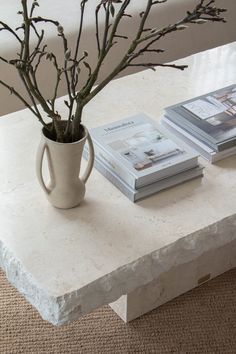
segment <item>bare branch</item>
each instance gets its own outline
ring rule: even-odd
[[[23,96],[12,87],[6,83],[2,80],[0,80],[0,84],[9,90],[11,94],[13,94],[29,109],[39,120],[44,126],[46,126],[45,122],[42,120],[41,119],[41,115],[39,116],[37,112],[31,107],[29,103],[25,100]]]
[[[149,68],[155,71],[156,69],[156,67],[168,67],[177,69],[182,70],[186,69],[189,66],[185,65],[168,64],[156,63],[137,63],[135,64],[127,64],[126,68],[127,67],[142,67]]]
[[[1,56],[0,55],[0,60],[8,64],[9,64],[9,61],[3,57]]]
[[[22,41],[15,31],[8,25],[1,21],[0,20],[0,25],[4,26],[1,29],[0,27],[0,31],[6,30],[7,31],[13,35],[19,42],[20,43],[22,43]]]
[[[41,122],[43,122],[43,120],[41,115],[39,111],[35,100],[34,97],[31,92],[24,77],[20,71],[21,70],[18,70],[19,74],[20,77],[30,98],[31,100],[38,117]]]
[[[39,17],[34,17],[30,18],[30,21],[36,23],[42,22],[54,24],[55,26],[59,26],[59,22],[51,19],[45,18],[38,16]]]
[[[126,9],[130,3],[130,0],[124,0],[115,18],[111,31],[107,44],[105,46],[103,45],[100,51],[100,54],[97,65],[94,70],[91,74],[89,79],[86,83],[86,84],[78,94],[78,98],[79,100],[82,95],[82,97],[86,97],[90,92],[96,81],[101,67],[107,55],[114,44],[114,37],[116,34],[118,26],[124,14]],[[104,31],[105,36],[108,31],[108,27],[109,25],[106,21]],[[77,114],[75,114],[75,122],[77,119]],[[103,3],[102,1],[101,4]],[[103,43],[104,45],[104,40]]]
[[[40,46],[43,40],[44,36],[44,30],[42,30],[41,33],[41,35],[38,34],[38,41],[36,46],[34,50],[31,54],[29,58],[31,63],[32,63],[37,54],[40,52]]]
[[[23,44],[23,56],[22,58],[24,61],[26,63],[30,53],[29,45],[30,35],[30,23],[28,15],[27,0],[21,0],[23,9],[24,28],[24,40],[22,44]]]
[[[37,1],[33,1],[30,12],[30,17],[34,16],[33,15],[33,13],[36,7],[40,6],[39,5]]]
[[[84,16],[85,8],[87,0],[82,0],[81,3],[81,11],[80,22],[78,35],[76,43],[76,47],[74,57],[75,62],[77,59],[79,49],[81,38],[83,26]]]
[[[84,17],[87,0],[80,0],[81,11],[79,20],[78,33],[75,48],[68,48],[68,42],[62,26],[55,20],[34,15],[34,9],[40,5],[36,0],[32,1],[30,8],[28,0],[21,0],[22,11],[18,12],[23,16],[23,24],[15,30],[0,20],[0,31],[7,31],[16,38],[20,45],[20,51],[15,57],[9,60],[0,55],[0,62],[11,65],[16,69],[33,107],[19,92],[0,79],[0,83],[25,104],[46,128],[47,126],[42,118],[40,110],[37,105],[39,103],[44,112],[51,118],[56,140],[62,142],[71,142],[80,138],[81,120],[83,109],[87,103],[107,85],[111,80],[128,67],[140,67],[154,70],[158,67],[168,67],[181,70],[185,69],[186,65],[167,64],[159,63],[157,59],[152,62],[146,60],[145,53],[161,54],[164,50],[156,48],[155,44],[162,38],[171,33],[187,29],[187,25],[198,24],[203,24],[207,22],[226,22],[222,15],[225,9],[215,7],[215,0],[199,0],[193,11],[188,11],[184,18],[175,23],[162,28],[148,28],[147,21],[152,8],[166,2],[168,0],[146,0],[145,10],[140,13],[140,19],[138,28],[130,43],[128,48],[113,70],[95,87],[101,68],[113,46],[121,39],[127,39],[120,27],[123,19],[132,17],[127,13],[131,0],[99,0],[95,10],[95,35],[97,43],[98,59],[93,70],[86,58],[89,54],[85,51],[80,54],[80,48],[83,31]],[[62,41],[64,56],[62,67],[60,68],[56,55],[46,50],[47,46],[44,42],[44,30],[38,31],[37,23],[44,23],[56,26],[58,35]],[[56,72],[56,76],[51,99],[46,98],[40,90],[37,79],[38,70],[43,59],[50,60]],[[60,83],[62,79],[66,81],[68,97],[65,104],[69,111],[66,127],[59,124],[61,117],[56,108],[56,100]],[[83,64],[88,72],[88,79],[80,91],[76,92],[80,71]],[[37,36],[36,48],[30,49],[30,42],[31,36]],[[99,22],[101,11],[105,13],[104,27],[100,29]],[[22,39],[17,33],[18,29],[23,31]]]
[[[137,58],[146,51],[151,50],[150,46],[164,36],[170,33],[178,30],[178,26],[183,24],[190,23],[194,20],[199,19],[207,13],[212,19],[219,18],[221,22],[225,22],[219,15],[226,10],[224,9],[217,9],[214,7],[208,7],[215,1],[212,0],[204,6],[204,0],[200,2],[199,6],[196,6],[193,12],[188,12],[186,17],[175,24],[167,27],[163,28],[143,37],[144,30],[146,21],[149,14],[152,6],[166,1],[158,1],[148,0],[147,5],[145,11],[141,13],[141,20],[140,25],[135,37],[126,53],[116,67],[113,72],[108,75],[104,80],[93,89],[93,91],[86,95],[85,99],[82,101],[86,104],[98,93],[115,77],[122,71],[129,66],[134,59]],[[144,42],[148,42],[145,47],[139,50],[136,54],[135,51],[139,44]],[[155,66],[164,66],[163,64],[155,63]],[[145,68],[148,67],[148,63],[145,63]],[[177,69],[185,69],[183,67],[179,68]],[[132,65],[137,66],[137,63]],[[144,66],[142,63],[141,66]],[[149,66],[153,67],[152,65]]]
[[[100,55],[101,48],[100,44],[99,31],[99,22],[98,18],[100,9],[101,8],[101,4],[99,4],[96,8],[95,13],[95,17],[96,33],[96,37],[98,52],[98,58]]]
[[[111,3],[108,2],[107,5],[104,5],[106,11],[105,20],[104,31],[103,35],[102,52],[104,52],[106,48],[107,42],[108,33],[109,29],[110,10]]]

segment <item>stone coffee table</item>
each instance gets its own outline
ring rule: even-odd
[[[205,167],[205,178],[192,181],[155,195],[134,205],[100,174],[95,169],[87,184],[86,200],[77,208],[65,211],[53,208],[47,201],[35,178],[35,155],[40,133],[40,126],[27,110],[19,112],[0,118],[0,265],[5,271],[9,280],[37,309],[43,318],[56,325],[64,324],[76,319],[100,306],[110,303],[112,307],[125,322],[131,320],[188,290],[236,266],[236,156],[226,159],[213,166],[201,160]],[[146,71],[113,81],[85,110],[84,121],[89,128],[144,111],[156,119],[161,117],[164,107],[236,82],[236,44],[231,44],[181,59],[181,63],[189,64],[189,69],[183,72],[163,68],[156,72]]]

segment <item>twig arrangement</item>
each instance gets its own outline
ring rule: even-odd
[[[127,50],[115,67],[96,87],[94,86],[99,78],[100,69],[113,46],[118,45],[120,40],[128,40],[127,36],[122,33],[122,20],[127,17],[132,17],[128,12],[131,0],[98,0],[98,4],[95,9],[95,33],[97,45],[97,64],[92,68],[89,63],[89,52],[81,50],[81,39],[83,34],[84,16],[88,0],[80,0],[80,18],[76,43],[73,49],[68,47],[68,41],[62,25],[58,21],[34,15],[36,9],[39,5],[39,0],[28,1],[21,0],[21,9],[18,13],[23,19],[22,25],[15,29],[0,20],[0,31],[8,31],[18,43],[20,48],[15,58],[8,60],[0,55],[0,60],[16,69],[27,93],[28,101],[15,89],[0,79],[0,83],[25,104],[49,132],[54,140],[60,142],[72,142],[78,140],[81,134],[81,120],[83,109],[88,102],[97,94],[114,78],[128,67],[138,67],[149,68],[153,70],[157,67],[170,67],[182,70],[186,69],[186,65],[164,64],[157,62],[148,62],[142,60],[143,54],[151,52],[157,55],[164,51],[156,47],[156,43],[162,38],[173,32],[186,29],[189,24],[202,24],[208,22],[226,22],[221,14],[227,10],[215,7],[215,0],[201,0],[192,11],[188,11],[184,18],[174,24],[161,28],[148,28],[146,24],[150,13],[154,6],[159,6],[168,0],[146,0],[146,8],[140,14],[140,19],[137,31],[131,40]],[[37,24],[44,22],[55,27],[58,35],[61,39],[64,56],[63,64],[59,65],[58,60],[55,54],[47,50],[47,46],[44,42],[45,32],[43,28],[39,30]],[[38,82],[38,70],[43,60],[50,61],[56,74],[54,89],[51,98],[45,97],[41,91]],[[61,80],[65,80],[67,88],[68,98],[64,102],[68,109],[68,116],[63,118],[64,124],[61,124],[62,118],[55,105]],[[87,70],[87,80],[81,89],[77,89],[80,82],[80,75],[82,70]],[[34,48],[29,47],[31,36],[36,36],[37,40]],[[105,14],[105,19],[103,25],[99,27],[99,21],[102,10]],[[43,116],[42,111],[51,119],[51,125],[47,124]]]

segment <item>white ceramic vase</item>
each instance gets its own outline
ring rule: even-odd
[[[38,148],[36,162],[36,172],[40,184],[46,194],[47,198],[52,205],[58,208],[67,209],[78,206],[84,198],[85,192],[85,184],[92,170],[94,161],[94,150],[91,138],[86,128],[84,126],[84,134],[83,138],[76,142],[72,143],[59,143],[47,138],[42,129],[42,135],[40,144]],[[87,167],[82,178],[79,177],[80,171],[81,161],[83,150],[86,140],[88,141],[89,149],[90,153]],[[43,158],[46,151],[47,156],[50,179],[49,183],[44,182],[42,167],[43,167]]]

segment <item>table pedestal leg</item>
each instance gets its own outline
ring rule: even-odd
[[[133,320],[184,293],[223,273],[235,267],[236,267],[236,239],[231,242],[217,249],[206,252],[196,259],[192,261],[173,268],[167,272],[163,273],[154,281],[143,286],[128,294],[123,296],[116,301],[110,304],[111,308],[126,322]]]

